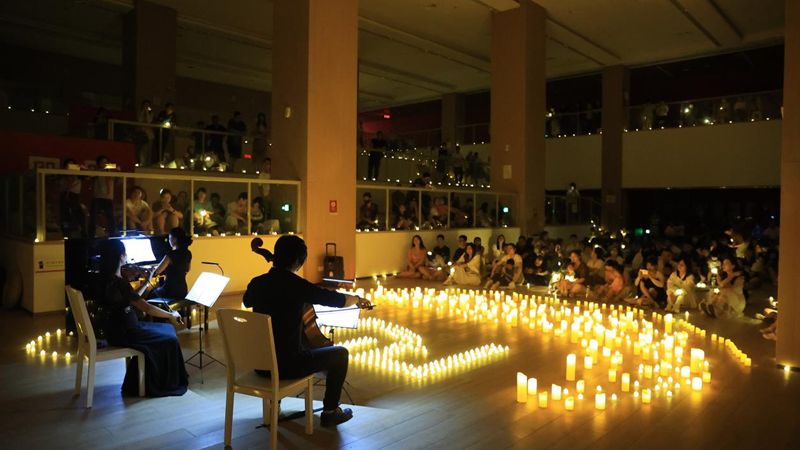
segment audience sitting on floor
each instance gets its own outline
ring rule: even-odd
[[[431,279],[431,274],[428,267],[427,251],[421,237],[415,234],[412,238],[412,243],[407,254],[407,265],[405,270],[397,275],[399,278],[421,278],[425,280]]]
[[[447,285],[455,284],[462,285],[479,286],[481,281],[480,268],[480,257],[476,252],[475,245],[471,243],[467,243],[464,252],[455,264],[450,271],[450,276],[443,282]],[[441,271],[436,272],[441,273]]]

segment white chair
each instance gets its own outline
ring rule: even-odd
[[[80,396],[82,384],[82,377],[84,358],[88,359],[87,390],[86,408],[92,408],[95,373],[95,366],[97,362],[125,358],[126,366],[127,367],[131,357],[138,357],[138,373],[139,397],[145,397],[145,362],[144,355],[140,352],[131,348],[115,347],[110,346],[98,349],[95,335],[82,293],[70,286],[65,286],[66,291],[78,333],[77,371],[76,378],[75,395]]]
[[[219,326],[223,339],[227,365],[227,383],[224,440],[224,446],[230,446],[231,440],[234,393],[238,393],[263,398],[263,421],[270,424],[270,449],[277,449],[278,403],[280,399],[299,394],[305,390],[305,404],[306,434],[313,434],[313,374],[303,378],[280,380],[276,358],[271,317],[263,314],[232,309],[221,309],[216,312]],[[268,370],[272,373],[270,378],[260,376],[254,372],[255,369]]]

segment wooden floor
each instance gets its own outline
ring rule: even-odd
[[[565,412],[562,402],[552,402],[548,409],[539,409],[534,400],[522,405],[515,401],[515,372],[522,371],[539,379],[540,385],[554,383],[570,386],[563,378],[565,355],[576,350],[567,339],[497,324],[472,324],[431,312],[391,307],[378,308],[364,315],[391,321],[421,335],[432,359],[491,342],[511,347],[507,354],[454,375],[418,382],[353,364],[350,369],[348,390],[357,404],[354,419],[336,429],[321,428],[317,417],[313,436],[304,435],[302,419],[280,423],[279,447],[290,449],[327,448],[370,449],[492,449],[521,448],[663,449],[798,448],[800,437],[800,374],[782,372],[775,368],[774,343],[762,339],[757,330],[762,325],[751,317],[770,292],[753,293],[755,303],[747,308],[748,318],[711,320],[694,313],[689,321],[732,339],[753,358],[753,368],[745,368],[721,347],[704,346],[712,367],[713,381],[699,394],[685,389],[673,398],[659,397],[647,406],[627,394],[603,411],[594,410],[591,400],[578,401],[574,412]],[[20,311],[0,312],[0,447],[23,450],[74,448],[187,449],[222,448],[225,383],[225,368],[215,363],[204,370],[205,384],[201,384],[198,370],[190,368],[190,392],[179,398],[143,399],[121,397],[119,390],[124,371],[122,361],[99,363],[93,409],[84,410],[85,394],[73,399],[75,362],[25,354],[25,343],[39,335],[63,326],[62,316],[30,316]],[[256,398],[236,396],[232,448],[237,449],[268,448],[268,430],[261,427],[261,405]],[[224,360],[217,323],[213,323],[204,345],[209,353]],[[197,328],[178,332],[186,357],[198,350]],[[51,337],[47,352],[76,352],[70,339]],[[606,369],[586,372],[587,387],[605,383]],[[283,413],[302,409],[301,400],[284,400]],[[219,301],[222,306],[237,306],[241,299],[230,296]],[[389,280],[388,286],[413,286],[410,282]],[[316,389],[315,398],[322,399],[323,388]]]

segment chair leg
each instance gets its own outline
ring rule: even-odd
[[[93,399],[93,395],[95,376],[95,366],[96,364],[94,360],[90,359],[88,364],[87,385],[87,397],[86,408],[92,408]]]
[[[139,396],[143,398],[146,394],[145,377],[145,360],[143,356],[137,356],[138,364],[138,376]]]
[[[313,434],[313,378],[307,381],[307,386],[305,394],[305,408],[306,430],[306,434],[310,435]]]
[[[76,379],[74,395],[76,396],[80,396],[81,389],[82,385],[82,380],[84,360],[84,356],[79,349],[76,360],[77,363],[76,366]]]
[[[269,423],[271,411],[270,409],[271,403],[270,399],[266,397],[262,397],[262,424],[266,426]]]
[[[278,409],[277,405],[279,400],[275,394],[271,400],[272,407],[270,417],[270,449],[277,449],[278,433]]]
[[[231,443],[232,427],[232,419],[234,403],[234,393],[232,384],[229,383],[227,387],[226,396],[225,418],[224,435],[224,444],[227,448]]]

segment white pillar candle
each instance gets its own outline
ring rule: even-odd
[[[649,364],[644,366],[644,376],[649,379],[652,378],[653,374],[653,367]]]
[[[575,381],[576,365],[576,354],[569,354],[566,359],[566,380],[571,381]]]
[[[585,381],[583,380],[578,380],[576,383],[576,390],[579,394],[583,394],[585,391]]]
[[[534,396],[537,394],[538,388],[537,383],[537,379],[535,378],[528,378],[527,383],[527,391],[529,396]]]
[[[621,376],[621,387],[623,392],[629,392],[630,390],[630,374],[628,373],[623,373]]]
[[[523,403],[527,401],[528,394],[527,377],[524,373],[518,372],[517,375],[517,402]]]
[[[608,373],[608,381],[614,383],[616,382],[617,375],[617,371],[613,369],[610,369]]]
[[[585,369],[588,370],[592,369],[593,365],[593,360],[591,356],[586,356],[585,355],[584,360]]]
[[[599,410],[605,410],[606,406],[606,394],[601,392],[599,392],[595,394],[595,408]]]
[[[573,411],[574,409],[574,397],[570,396],[565,399],[565,409],[568,411]]]
[[[552,400],[557,401],[561,400],[562,396],[562,389],[559,385],[553,384],[551,388],[552,395],[551,396]]]
[[[704,351],[700,349],[692,348],[690,352],[690,369],[692,373],[701,373],[703,366],[704,355]]]
[[[664,316],[665,332],[668,333],[672,333],[673,329],[673,323],[674,319],[672,314],[668,314]]]
[[[710,383],[711,379],[711,374],[709,371],[705,371],[702,375],[702,379],[703,383]]]
[[[702,379],[699,377],[696,377],[692,378],[692,390],[697,391],[701,391],[702,389],[702,384],[703,386]]]
[[[540,408],[547,408],[548,404],[548,393],[547,391],[543,391],[539,393],[539,403],[538,403]]]
[[[642,402],[647,404],[651,403],[651,390],[649,389],[645,389],[643,390],[642,391]]]

